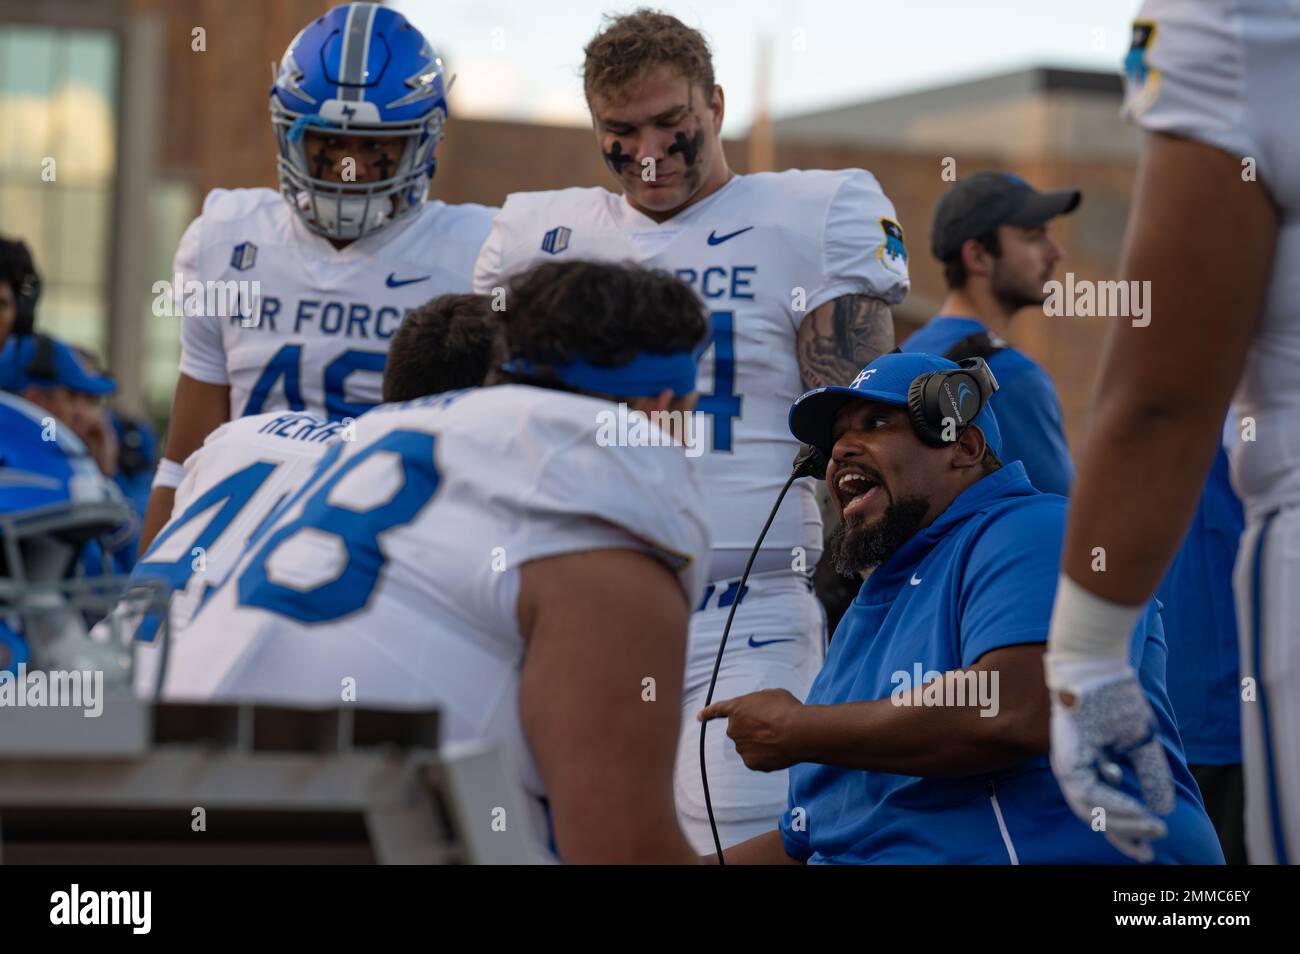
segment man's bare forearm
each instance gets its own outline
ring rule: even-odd
[[[151,491],[144,516],[137,557],[143,555],[170,518],[175,499],[176,487],[155,486]]]
[[[775,826],[772,831],[754,837],[724,850],[725,859],[728,865],[799,865],[803,862],[786,854],[783,837]],[[710,854],[700,859],[706,864],[718,864],[717,854]]]
[[[863,702],[804,706],[793,731],[793,745],[805,761],[851,769],[930,777],[959,777],[1004,768],[1047,750],[1047,710],[1022,718],[1009,709],[987,717],[978,705],[923,705],[913,691],[911,705],[898,704],[891,698]]]
[[[230,419],[229,398],[230,386],[201,382],[181,372],[178,378],[172,404],[171,418],[165,445],[164,458],[178,464],[183,464],[193,452],[202,447],[208,435]],[[140,540],[140,555],[146,551],[158,533],[170,518],[175,498],[175,488],[158,486],[152,489],[147,508]]]
[[[1129,229],[1119,268],[1119,278],[1148,287],[1149,324],[1138,325],[1120,318],[1111,330],[1096,393],[1093,421],[1073,493],[1063,563],[1066,574],[1093,593],[1126,606],[1142,604],[1155,593],[1189,525],[1220,438],[1221,428],[1263,306],[1276,235],[1276,213],[1263,182],[1243,181],[1238,159],[1211,147],[1162,135],[1149,136]],[[1105,554],[1105,572],[1094,572],[1097,557]],[[1212,235],[1231,235],[1231,241],[1206,241]]]

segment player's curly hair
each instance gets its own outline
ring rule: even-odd
[[[691,83],[701,87],[710,96],[716,83],[710,48],[703,34],[671,15],[647,8],[640,8],[629,14],[607,16],[604,28],[586,45],[583,72],[584,90],[589,103],[593,93],[611,97],[658,65],[668,64],[676,67]]]
[[[482,385],[491,367],[501,360],[500,344],[501,316],[491,310],[489,296],[470,294],[445,294],[407,312],[390,344],[382,384],[382,397],[385,402],[405,401],[445,391]]]
[[[665,354],[695,350],[707,337],[709,324],[702,302],[687,285],[667,271],[650,269],[634,264],[574,260],[543,263],[515,276],[505,288],[505,347],[511,359],[527,359],[540,369],[543,381],[545,365],[567,362],[580,357],[597,366],[618,368],[642,353]],[[519,376],[503,373],[504,380],[523,380]]]

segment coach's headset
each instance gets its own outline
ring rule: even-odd
[[[20,341],[26,337],[35,337],[37,341],[35,353],[27,368],[27,373],[32,377],[50,380],[57,376],[53,345],[47,338],[34,330],[36,307],[42,291],[42,280],[35,268],[30,252],[23,241],[0,239],[0,254],[7,261],[12,261],[12,269],[0,273],[0,280],[10,282],[15,296],[15,319],[11,332],[12,337]]]
[[[917,376],[910,385],[907,398],[908,419],[918,438],[927,446],[942,447],[954,441],[978,415],[998,388],[998,383],[986,361],[979,356],[959,360],[957,368],[932,371]],[[793,468],[757,538],[739,582],[737,592],[742,593],[758,552],[786,494],[795,480],[805,476],[824,481],[832,448],[819,448],[804,444],[794,461]],[[709,792],[705,754],[707,721],[700,724],[700,769],[707,813],[719,864],[726,864],[717,829]],[[711,704],[730,630],[740,599],[732,602],[724,628],[704,705]],[[976,409],[963,416],[958,396],[965,383],[977,397]],[[944,439],[945,430],[953,430],[953,440]],[[902,353],[899,347],[890,353]]]
[[[11,284],[15,297],[16,315],[12,333],[16,335],[31,335],[34,329],[36,307],[42,290],[41,278],[35,267],[30,251],[23,241],[0,238],[0,279]]]
[[[33,355],[26,366],[26,375],[43,383],[57,381],[58,375],[53,340],[46,334],[28,332],[34,341]]]

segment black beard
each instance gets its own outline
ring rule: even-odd
[[[828,552],[836,572],[845,577],[853,577],[862,571],[877,566],[891,556],[921,528],[930,504],[926,497],[912,496],[890,503],[881,517],[866,527],[856,526],[843,522],[834,530],[828,545]]]
[[[1047,297],[1041,287],[1032,293],[1024,290],[1009,278],[999,263],[995,263],[991,283],[991,293],[1009,314],[1013,314],[1020,309],[1027,306],[1041,306]]]

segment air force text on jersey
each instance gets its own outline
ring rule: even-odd
[[[228,281],[182,282],[178,273],[175,283],[159,282],[154,285],[156,296],[153,307],[155,316],[184,316],[191,320],[228,320],[244,329],[260,329],[273,334],[282,332],[298,336],[308,333],[365,340],[390,340],[409,308],[390,305],[374,305],[363,302],[299,298],[286,301],[277,296],[262,294],[260,281],[244,282]]]
[[[694,268],[678,268],[673,271],[679,279],[690,286],[707,301],[722,299],[752,301],[755,297],[751,285],[758,266],[748,265],[732,265],[730,266],[711,266],[698,270]],[[792,290],[792,296],[797,295],[797,291]]]
[[[268,295],[262,298],[256,321],[244,327],[264,328],[273,333],[277,331],[277,320],[282,321],[288,334],[299,335],[311,330],[322,335],[362,339],[391,339],[407,309],[387,305],[375,306],[360,302],[348,302],[312,299],[300,299],[292,301],[287,308],[280,298]]]
[[[153,314],[158,317],[177,317],[227,319],[245,329],[260,329],[273,333],[281,331],[298,336],[307,332],[364,340],[391,339],[409,308],[390,305],[374,305],[363,302],[300,298],[287,301],[278,296],[263,294],[260,281],[211,280],[203,282],[195,280],[186,281],[180,272],[170,281],[154,282]]]

